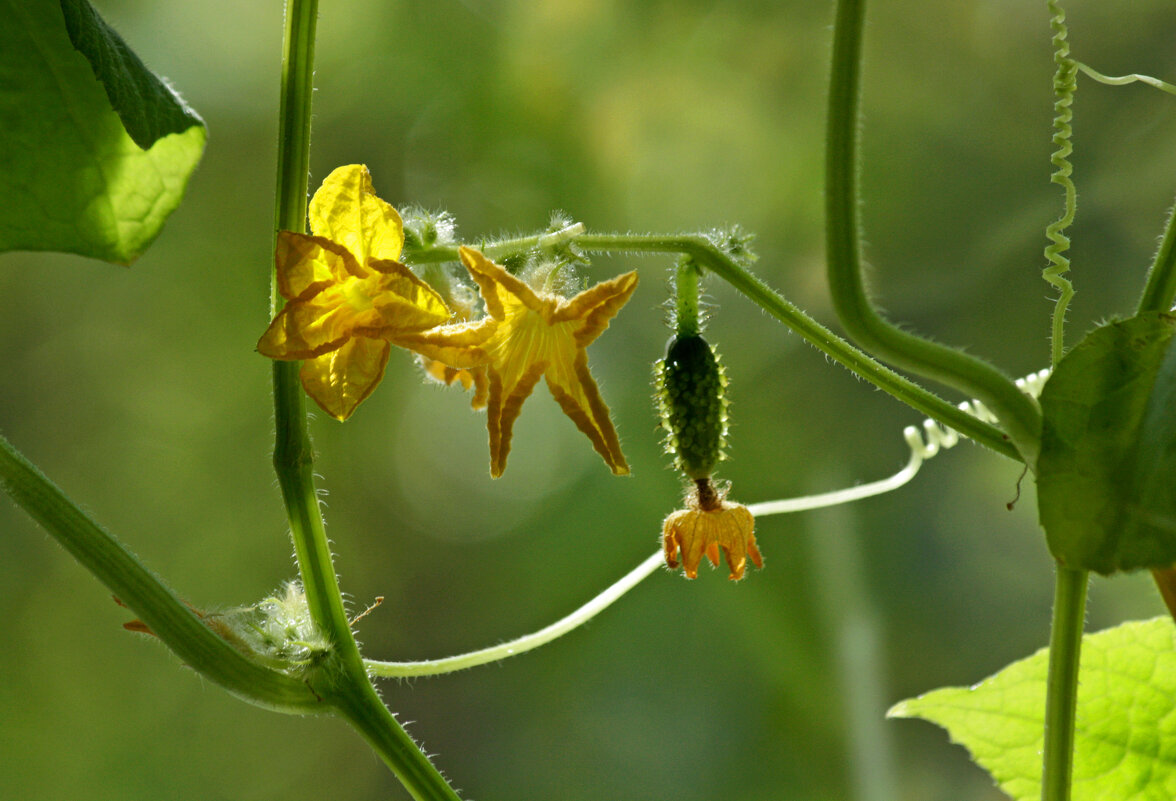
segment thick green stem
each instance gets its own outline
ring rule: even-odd
[[[1176,299],[1176,206],[1170,213],[1163,239],[1149,272],[1147,282],[1138,307],[1138,313],[1149,311],[1170,311]]]
[[[981,400],[997,417],[1026,463],[1033,468],[1039,448],[1041,416],[1037,402],[1020,391],[1011,379],[991,365],[961,351],[915,336],[886,321],[871,305],[864,288],[860,247],[858,175],[858,145],[862,31],[866,0],[841,0],[837,7],[828,117],[826,165],[827,260],[830,289],[837,314],[850,336],[870,352],[900,368],[942,382]]]
[[[305,403],[298,376],[301,363],[274,361],[273,368],[276,438],[273,458],[291,526],[296,555],[312,619],[346,659],[355,651],[352,662],[359,663],[359,656],[352,637],[332,561],[319,506],[313,472],[313,452],[306,424]],[[317,18],[317,0],[291,0],[287,8],[281,89],[275,230],[305,231],[306,219],[314,44]],[[272,282],[271,309],[275,313],[281,304],[275,276]]]
[[[1068,801],[1070,797],[1071,776],[1072,772],[1080,655],[1088,580],[1088,571],[1070,569],[1058,564],[1050,643],[1043,757],[1042,801]]]
[[[97,525],[7,441],[0,436],[0,482],[11,497],[140,618],[187,665],[235,695],[256,704],[281,711],[303,714],[327,711],[319,699],[300,681],[256,663],[213,632],[200,618],[110,534]]]
[[[422,753],[381,700],[369,682],[360,683],[350,682],[335,695],[333,702],[340,713],[363,737],[394,773],[412,797],[420,801],[458,801],[459,796]]]
[[[275,447],[273,459],[288,516],[298,564],[312,620],[332,644],[332,673],[325,686],[315,685],[326,703],[334,707],[356,727],[416,799],[457,799],[456,795],[379,699],[367,674],[348,619],[333,564],[320,508],[313,470],[313,451],[308,431],[304,397],[299,380],[300,362],[274,361]],[[290,0],[287,8],[282,70],[275,230],[305,231],[306,221],[314,46],[317,17],[317,0]],[[274,275],[271,290],[271,311],[276,314],[282,302]]]

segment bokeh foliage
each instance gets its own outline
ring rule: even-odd
[[[762,521],[758,537],[767,565],[737,586],[706,570],[696,582],[659,574],[582,632],[502,666],[385,688],[385,697],[458,786],[474,798],[816,799],[849,797],[852,785],[839,675],[845,616],[829,615],[852,583],[880,628],[884,704],[945,684],[969,684],[1045,644],[1052,573],[1029,494],[1009,513],[1018,467],[967,445],[934,460],[908,489],[841,512]],[[381,197],[453,211],[466,236],[540,228],[557,207],[597,229],[670,230],[736,223],[758,233],[759,274],[824,321],[832,321],[823,287],[820,163],[831,6],[809,2],[355,2],[321,7],[312,185],[341,163],[368,163]],[[0,337],[10,355],[0,389],[0,425],[15,444],[197,606],[228,606],[259,599],[294,572],[270,462],[269,365],[251,349],[267,321],[281,3],[105,1],[97,7],[152,68],[169,77],[207,121],[213,137],[184,204],[132,272],[69,256],[18,253],[0,257]],[[638,266],[645,274],[635,299],[593,348],[593,364],[635,475],[614,479],[541,390],[522,413],[506,477],[488,480],[484,422],[458,393],[423,385],[409,356],[394,357],[383,386],[345,426],[322,418],[314,426],[340,574],[357,607],[382,594],[386,603],[360,625],[370,655],[406,659],[450,654],[535,629],[569,610],[648,555],[680,491],[657,434],[649,367],[664,349],[662,264],[647,260],[597,261],[594,277]],[[877,1],[868,26],[865,96],[864,213],[873,283],[891,317],[1025,374],[1046,362],[1049,304],[1039,275],[1044,225],[1061,211],[1048,166],[1052,66],[1044,2],[939,3]],[[0,656],[0,777],[14,799],[400,798],[398,784],[343,726],[271,716],[204,686],[154,643],[119,629],[126,613],[19,512],[0,508],[0,607],[10,640]],[[719,471],[747,503],[876,478],[906,461],[899,429],[919,418],[831,365],[724,287],[712,283],[709,337],[721,347],[731,384],[731,458]],[[1073,339],[1105,315],[1131,312],[1174,189],[1176,102],[1149,89],[1080,84],[1076,105]],[[1176,76],[1176,18],[1165,0],[1116,5],[1068,2],[1074,56],[1105,72]],[[891,722],[902,799],[997,799],[989,780],[931,726]],[[1147,578],[1096,581],[1090,618],[1097,625],[1160,612]],[[849,527],[865,573],[818,569],[833,531]]]

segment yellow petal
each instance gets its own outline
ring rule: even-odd
[[[543,374],[545,365],[541,362],[513,376],[509,384],[504,385],[502,375],[493,368],[489,368],[489,392],[487,408],[487,415],[491,463],[490,470],[492,478],[499,478],[503,473],[510,450],[513,425],[521,411],[521,406]]]
[[[347,304],[335,287],[329,287],[315,295],[288,303],[273,320],[257,344],[257,351],[270,358],[288,360],[310,359],[338,348],[351,334],[355,320],[354,310]]]
[[[484,300],[488,315],[499,320],[505,319],[507,312],[504,306],[514,304],[521,304],[534,311],[539,311],[552,304],[545,304],[535,292],[521,280],[487,258],[479,251],[463,245],[459,250],[460,257],[471,276],[477,283]]]
[[[404,243],[403,224],[400,216],[392,206],[379,198],[373,190],[370,174],[365,165],[347,165],[335,169],[325,180],[310,202],[309,217],[312,233],[338,242],[354,255],[361,266],[374,259],[395,261],[399,259]]]
[[[326,239],[288,231],[279,231],[277,238],[275,256],[275,265],[279,291],[286,300],[294,300],[308,295],[330,284],[341,282],[352,276],[359,276],[363,274],[352,255],[341,246]]]
[[[611,320],[628,301],[635,290],[638,282],[637,272],[631,272],[600,283],[580,293],[570,300],[560,304],[552,317],[553,323],[565,320],[580,320],[581,324],[576,333],[576,342],[578,347],[585,348],[607,329]]]
[[[437,327],[447,322],[451,315],[440,295],[405,266],[396,262],[379,261],[368,263],[377,270],[377,274],[361,283],[381,321],[378,335],[387,338]]]
[[[615,475],[629,475],[629,468],[622,452],[617,434],[611,420],[608,408],[601,396],[598,388],[588,369],[586,350],[578,349],[571,364],[557,362],[548,366],[545,375],[549,389],[563,411],[591,441],[595,450],[602,456]]]
[[[327,413],[338,420],[346,420],[355,409],[374,389],[381,379],[389,356],[390,346],[386,341],[357,337],[348,341],[336,350],[303,362],[300,375],[305,392]]]
[[[483,347],[497,331],[498,322],[489,317],[477,322],[453,323],[414,333],[399,335],[393,340],[397,345],[407,348],[425,357],[451,367],[462,369],[478,367],[487,364],[488,356]]]
[[[474,394],[471,400],[471,407],[476,410],[484,408],[487,404],[489,388],[487,375],[485,367],[473,368],[454,368],[437,360],[420,355],[421,366],[429,377],[448,386],[452,385],[456,380],[465,391],[474,388]]]

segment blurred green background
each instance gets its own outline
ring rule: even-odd
[[[1019,466],[966,444],[933,460],[906,490],[835,511],[762,519],[758,535],[767,565],[737,585],[706,569],[696,582],[660,572],[587,627],[535,653],[456,675],[384,685],[385,699],[465,796],[478,799],[999,799],[988,778],[929,723],[880,720],[890,703],[941,685],[973,683],[1045,644],[1053,576],[1028,490],[1011,513]],[[341,163],[366,162],[384,199],[453,211],[466,238],[538,229],[559,208],[596,230],[679,231],[737,222],[758,235],[759,275],[824,322],[834,323],[823,284],[821,157],[832,3],[807,0],[728,2],[359,0],[321,4],[311,186]],[[249,604],[293,576],[291,549],[270,464],[269,364],[252,350],[267,321],[282,4],[103,0],[96,5],[153,69],[169,77],[209,124],[209,147],[185,201],[153,248],[130,270],[49,253],[0,256],[1,429],[34,461],[196,606]],[[642,286],[590,355],[635,474],[616,480],[541,387],[523,409],[506,477],[490,481],[483,419],[460,392],[423,384],[411,357],[394,353],[384,384],[347,424],[314,421],[327,518],[343,583],[355,608],[387,598],[359,627],[367,654],[386,659],[446,656],[532,631],[579,605],[650,553],[680,491],[655,429],[649,368],[664,347],[665,260],[599,260],[594,276],[640,267]],[[1044,226],[1060,212],[1060,192],[1048,182],[1052,63],[1044,2],[877,2],[868,19],[864,112],[864,213],[874,289],[892,318],[1024,374],[1046,364],[1049,293],[1039,276]],[[0,794],[4,799],[365,799],[406,797],[382,765],[341,723],[278,716],[240,703],[187,671],[155,641],[119,628],[131,616],[20,512],[0,507],[0,609],[7,639],[0,651]],[[711,283],[711,339],[720,346],[733,387],[732,458],[720,471],[746,503],[882,478],[906,462],[901,428],[921,418],[832,364],[723,285]],[[1176,185],[1176,99],[1142,87],[1108,88],[1083,81],[1078,94],[1074,160],[1079,191],[1069,342],[1106,315],[1130,313]],[[1075,56],[1103,71],[1176,77],[1176,12],[1168,0],[1123,3],[1068,2]],[[1163,611],[1147,577],[1095,580],[1089,617],[1092,629]]]

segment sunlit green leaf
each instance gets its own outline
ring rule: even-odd
[[[1170,617],[1124,625],[1084,637],[1080,670],[1073,786],[1073,801],[1128,801],[1176,798],[1176,630]],[[972,688],[943,688],[896,704],[888,713],[889,717],[922,718],[946,728],[952,740],[970,750],[973,759],[988,771],[1004,791],[1018,801],[1040,798],[1041,755],[1048,652],[1044,649],[1028,658],[1014,663]]]
[[[182,197],[188,179],[202,153],[206,133],[202,123],[157,77],[153,76],[83,0],[0,0],[0,88],[0,193],[5,198],[0,215],[0,250],[59,250],[129,264],[150,244]],[[71,35],[88,52],[85,57],[71,42]],[[68,31],[63,4],[69,10],[71,27]]]
[[[1172,348],[1176,317],[1161,313],[1150,313],[1097,328],[1061,360],[1040,396],[1044,419],[1041,454],[1037,466],[1040,517],[1052,554],[1068,566],[1108,573],[1145,567],[1167,566],[1176,561],[1176,486],[1171,479],[1176,463],[1176,354]]]

